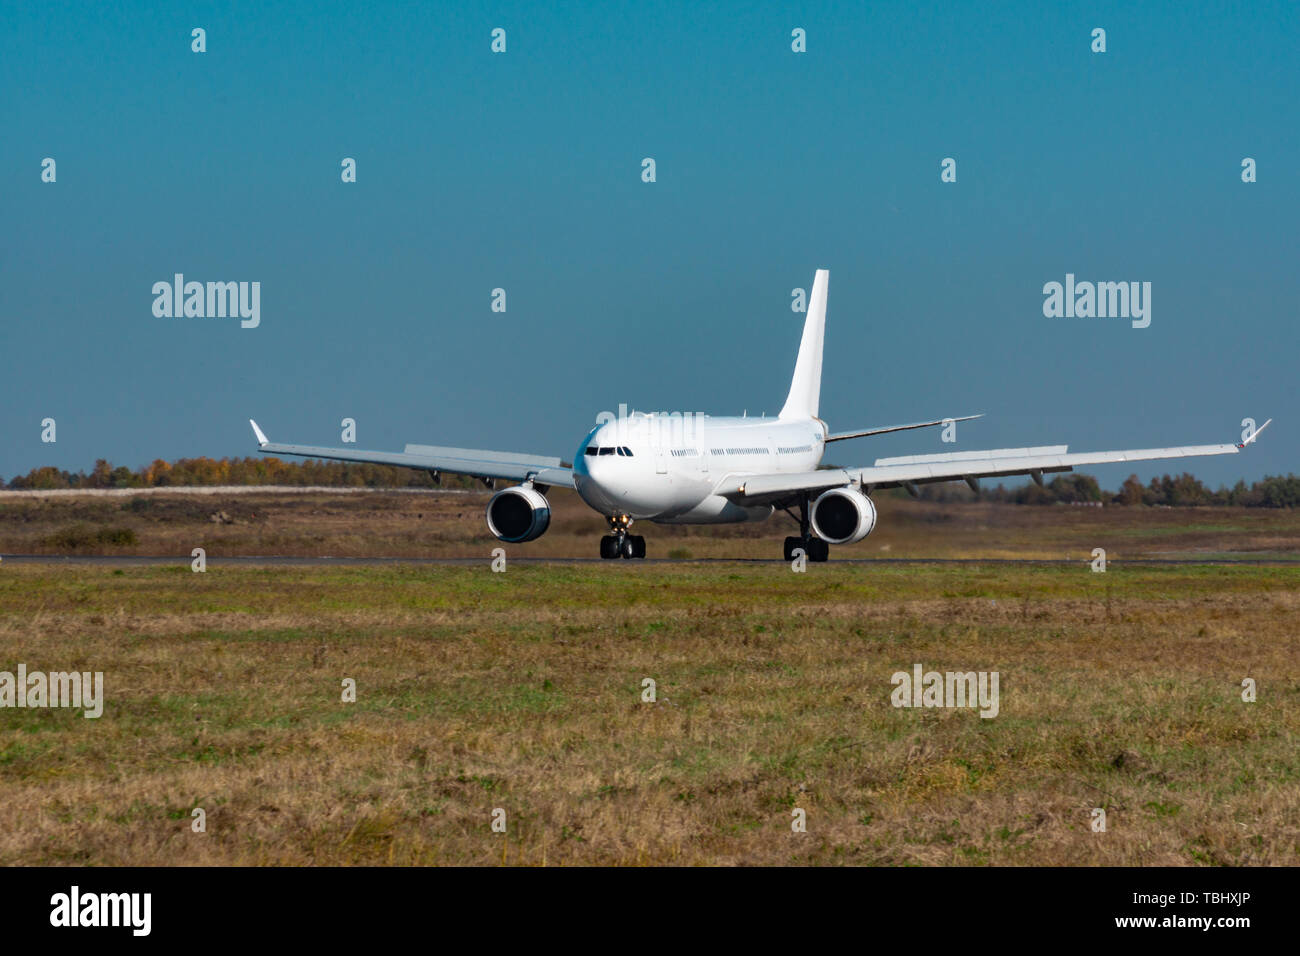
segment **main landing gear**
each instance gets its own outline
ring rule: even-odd
[[[600,543],[600,558],[605,559],[644,559],[646,554],[645,537],[628,533],[628,528],[632,520],[628,515],[618,515],[606,518],[613,534],[602,536]]]
[[[824,562],[828,560],[829,546],[827,542],[812,535],[809,517],[809,496],[805,492],[799,498],[799,513],[797,517],[786,507],[786,512],[800,524],[800,536],[790,536],[785,538],[783,552],[784,560],[791,561],[795,560],[794,549],[801,549],[811,562]]]

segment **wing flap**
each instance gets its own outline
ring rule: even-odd
[[[852,483],[853,477],[843,469],[824,469],[810,472],[746,476],[737,476],[724,487],[717,488],[716,493],[724,496],[738,495],[748,499],[762,496],[802,491],[810,491],[842,486]]]
[[[921,483],[967,478],[1000,477],[1048,472],[1070,471],[1077,466],[1230,454],[1239,452],[1237,446],[1230,444],[1210,445],[1079,453],[1013,456],[981,459],[959,459],[909,465],[880,466],[853,470],[855,480],[867,485],[888,486],[906,482]]]
[[[935,462],[970,461],[981,461],[993,459],[1016,458],[1039,456],[1057,456],[1066,454],[1069,446],[1059,445],[1012,449],[1000,449],[983,451],[953,452],[925,455],[908,456],[876,459],[875,467],[899,465],[916,465]]]
[[[469,461],[489,461],[502,464],[517,464],[534,468],[539,467],[560,468],[561,458],[505,452],[491,451],[425,445],[408,443],[405,447],[405,454],[419,457]]]

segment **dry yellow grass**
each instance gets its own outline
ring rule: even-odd
[[[108,704],[99,721],[66,711],[0,710],[0,863],[171,864],[1294,864],[1300,860],[1300,645],[1300,570],[1292,568],[1119,568],[1093,575],[1085,567],[814,566],[798,575],[782,564],[516,566],[494,575],[486,563],[473,567],[186,568],[0,565],[0,668],[103,670]],[[917,663],[936,670],[998,670],[1002,712],[990,721],[972,711],[894,709],[889,675]],[[1108,833],[1090,831],[1092,808],[1107,809]],[[190,832],[191,808],[207,811],[207,833]],[[342,678],[357,680],[357,703],[340,702]],[[1258,702],[1241,702],[1242,678],[1258,681]],[[808,832],[791,832],[793,807],[807,810]],[[657,680],[658,702],[641,702],[644,677]],[[491,832],[493,808],[506,811],[507,833]]]

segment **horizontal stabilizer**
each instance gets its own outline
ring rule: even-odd
[[[898,425],[878,427],[828,435],[824,441],[831,442],[928,427],[941,426],[954,422],[968,421],[984,417],[982,412],[981,414]]]

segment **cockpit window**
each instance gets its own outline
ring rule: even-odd
[[[585,456],[596,456],[598,453],[598,448],[595,446],[588,446],[585,450]]]
[[[632,451],[626,446],[621,446],[621,454],[627,457],[632,457],[633,455]]]
[[[599,448],[599,455],[604,456],[611,455],[615,453],[615,448],[612,446],[607,446]]]

